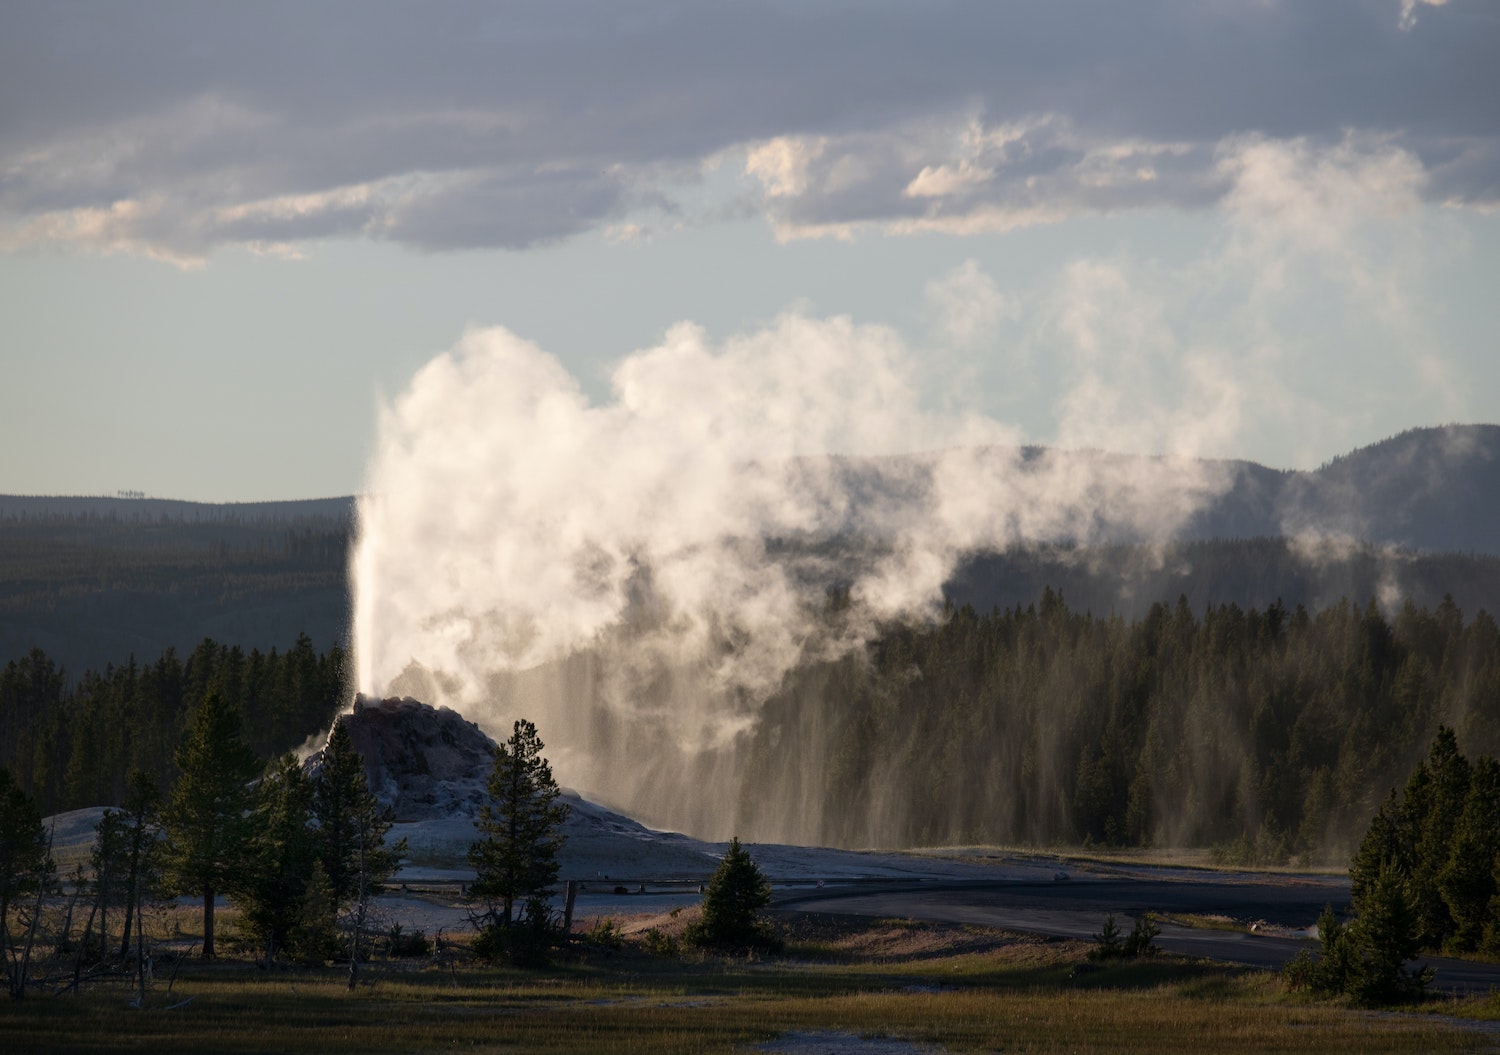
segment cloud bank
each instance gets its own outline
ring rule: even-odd
[[[1247,135],[1318,153],[1355,141],[1399,151],[1421,170],[1423,201],[1489,209],[1500,203],[1500,11],[1479,0],[1362,0],[1008,4],[598,3],[475,5],[260,4],[241,8],[185,3],[8,5],[0,15],[0,247],[60,244],[154,256],[190,266],[227,244],[286,254],[324,238],[373,238],[427,250],[533,246],[590,231],[710,223],[726,215],[763,214],[783,237],[1001,231],[1092,212],[1219,207],[1236,182],[1223,161]]]

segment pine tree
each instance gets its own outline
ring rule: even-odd
[[[774,939],[760,919],[760,912],[769,902],[771,894],[770,883],[735,836],[705,890],[702,917],[689,931],[687,937],[691,944],[722,948],[747,948],[774,945]]]
[[[1455,924],[1439,888],[1439,880],[1451,857],[1453,837],[1467,800],[1471,776],[1470,764],[1459,751],[1454,730],[1440,725],[1425,765],[1429,778],[1423,798],[1414,804],[1411,823],[1416,835],[1414,866],[1409,876],[1411,893],[1421,926],[1421,942],[1424,947],[1438,948],[1454,932]]]
[[[1500,763],[1488,756],[1483,756],[1475,763],[1464,808],[1454,829],[1448,861],[1438,877],[1438,887],[1454,922],[1453,946],[1460,951],[1473,951],[1483,939],[1491,902],[1497,892],[1494,873],[1500,854]]]
[[[481,806],[478,827],[483,837],[471,846],[468,857],[478,874],[470,889],[471,898],[488,903],[487,911],[479,917],[482,926],[513,925],[515,905],[547,896],[558,875],[557,854],[564,840],[561,829],[572,807],[555,802],[560,793],[547,760],[540,754],[544,746],[533,722],[516,720],[511,738],[496,747],[493,768],[488,781],[489,800]]]
[[[1422,923],[1419,910],[1408,883],[1395,869],[1387,869],[1378,876],[1364,899],[1359,915],[1344,934],[1350,958],[1346,989],[1360,1005],[1378,1005],[1410,999],[1421,994],[1432,978],[1432,969],[1409,970],[1405,965],[1420,952],[1422,944]]]
[[[394,873],[408,849],[404,838],[392,846],[386,846],[385,837],[393,823],[393,813],[376,799],[361,782],[352,802],[350,816],[353,838],[346,866],[346,876],[352,880],[350,919],[351,933],[348,987],[351,991],[356,987],[362,938],[371,897],[383,889],[384,881]]]
[[[278,949],[286,944],[289,934],[298,921],[317,852],[310,826],[314,788],[295,756],[288,754],[270,765],[257,790],[249,857],[241,878],[235,884],[235,896],[243,905],[245,926],[261,943],[268,965],[274,958]]]
[[[20,996],[25,982],[18,973],[20,969],[13,954],[14,944],[9,924],[12,905],[17,897],[32,890],[45,879],[49,861],[48,842],[37,807],[13,780],[8,770],[0,767],[0,957],[6,962],[8,989],[12,996]]]
[[[352,990],[357,982],[362,937],[370,898],[380,892],[407,852],[404,838],[392,846],[385,843],[395,817],[369,790],[363,757],[355,750],[345,722],[336,721],[324,749],[312,800],[312,812],[318,828],[319,858],[335,913],[344,910],[350,930],[348,987]]]
[[[95,905],[100,923],[100,954],[107,954],[109,943],[109,916],[111,907],[128,899],[125,873],[128,869],[128,845],[127,820],[123,811],[105,810],[95,827],[94,845],[90,855]],[[122,956],[128,953],[129,929],[128,923],[124,929]]]
[[[180,892],[201,895],[203,903],[204,957],[214,957],[214,897],[234,883],[244,865],[252,827],[248,813],[255,800],[250,785],[259,772],[258,760],[241,736],[239,714],[222,700],[217,692],[209,692],[196,710],[188,737],[175,756],[181,774],[173,788],[165,819],[166,835],[164,861],[170,882]]]
[[[315,860],[307,884],[297,922],[289,934],[287,948],[290,955],[296,962],[309,965],[323,964],[337,951],[336,910],[331,884],[320,860]]]

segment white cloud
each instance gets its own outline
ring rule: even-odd
[[[1352,0],[1296,5],[1237,0],[1191,8],[1163,0],[1128,5],[1092,0],[1015,7],[961,0],[935,13],[918,5],[737,5],[684,9],[667,4],[522,7],[370,12],[337,0],[314,8],[98,7],[85,20],[56,5],[11,5],[0,11],[0,225],[29,238],[196,261],[225,243],[291,245],[333,237],[386,238],[426,248],[525,247],[612,226],[709,221],[734,209],[700,202],[702,167],[731,153],[741,158],[758,206],[783,236],[998,232],[1088,212],[1213,206],[1228,185],[1220,166],[1226,146],[1248,136],[1333,147],[1347,132],[1387,141],[1430,174],[1423,198],[1480,209],[1497,201],[1500,148],[1490,101],[1500,93],[1500,29],[1481,4],[1425,4],[1434,32],[1394,32],[1380,6]],[[153,203],[111,236],[91,226],[121,203]],[[1399,17],[1408,27],[1420,8],[1407,0]]]
[[[1423,5],[1431,7],[1440,7],[1445,5],[1449,0],[1401,0],[1400,21],[1400,26],[1403,31],[1407,31],[1413,28],[1417,21],[1417,8]]]
[[[925,289],[925,298],[929,311],[935,319],[938,336],[945,344],[961,349],[971,349],[993,340],[1002,320],[1016,318],[1020,310],[1018,301],[1001,290],[991,277],[982,270],[977,261],[970,259],[946,274],[929,282]]]

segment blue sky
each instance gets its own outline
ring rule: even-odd
[[[310,497],[359,491],[384,404],[470,327],[501,325],[550,352],[598,404],[611,401],[613,372],[686,319],[717,341],[771,330],[786,313],[891,327],[927,404],[940,413],[985,415],[1029,441],[1236,456],[1300,468],[1413,425],[1500,420],[1500,6],[1489,0],[1200,0],[1190,3],[833,3],[259,4],[7,4],[0,23],[0,493],[107,494],[123,488],[204,501]]]

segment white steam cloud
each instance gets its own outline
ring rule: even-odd
[[[967,554],[1036,542],[1166,542],[1230,483],[1233,466],[1200,458],[1227,451],[1258,415],[1312,438],[1352,426],[1329,418],[1316,394],[1350,378],[1346,363],[1319,366],[1307,343],[1324,335],[1327,313],[1376,319],[1421,343],[1423,316],[1409,307],[1421,277],[1377,261],[1411,259],[1422,238],[1406,226],[1421,175],[1401,151],[1351,140],[1330,151],[1248,139],[1223,159],[1233,190],[1224,240],[1204,257],[1170,271],[1128,259],[1079,260],[1031,292],[1003,292],[972,262],[927,288],[939,349],[914,349],[893,329],[788,313],[762,329],[717,343],[687,322],[617,365],[610,398],[594,402],[553,355],[501,328],[474,331],[422,369],[382,416],[359,518],[354,574],[358,688],[366,693],[408,693],[456,707],[497,734],[518,716],[538,722],[559,779],[650,822],[714,838],[730,835],[744,794],[771,795],[747,770],[745,747],[762,706],[797,664],[856,652],[887,623],[938,617],[945,584]],[[982,414],[953,390],[999,384],[1014,398],[1053,406],[1056,446],[1026,449],[1019,431]],[[1016,360],[1000,379],[975,366],[1001,347]],[[1399,349],[1387,349],[1365,367],[1412,371]],[[1038,389],[1033,364],[1057,363],[1057,390]],[[789,801],[763,814],[792,818],[811,807]],[[783,829],[739,834],[796,838],[790,820]]]
[[[943,585],[965,553],[1046,539],[1167,538],[1223,483],[1212,465],[1185,458],[1111,459],[1095,452],[1025,451],[1013,429],[976,415],[935,417],[919,405],[915,357],[890,329],[787,314],[765,330],[713,346],[697,326],[678,324],[660,346],[630,356],[615,370],[612,402],[593,405],[555,358],[501,328],[475,331],[424,368],[381,420],[379,446],[360,508],[356,612],[359,685],[366,692],[415,691],[449,702],[493,729],[524,713],[558,744],[560,777],[651,816],[690,821],[660,803],[635,801],[640,782],[620,779],[616,748],[573,726],[621,719],[685,756],[729,751],[788,670],[805,660],[836,655],[864,643],[882,621],[930,618],[940,610]],[[584,653],[591,656],[585,702],[537,675]],[[831,589],[841,596],[839,620],[826,618]]]

